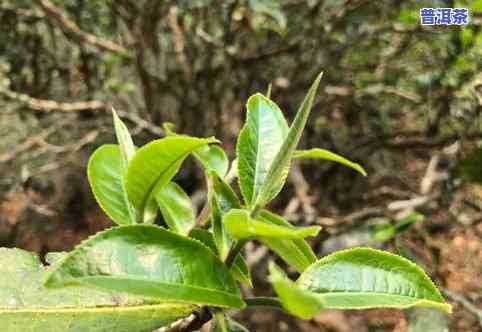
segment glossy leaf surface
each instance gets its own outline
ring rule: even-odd
[[[225,152],[221,147],[214,145],[205,145],[193,151],[193,155],[199,162],[207,172],[212,171],[216,172],[220,177],[224,177],[228,171],[229,161],[227,156]],[[175,124],[168,122],[163,123],[163,127],[167,136],[179,136],[175,131]]]
[[[172,136],[153,141],[138,149],[134,157],[130,162],[127,172],[126,181],[126,187],[127,195],[132,204],[141,214],[144,221],[150,220],[157,209],[154,199],[155,195],[161,187],[167,184],[177,172],[181,164],[188,155],[194,150],[204,145],[217,142],[214,138],[203,139],[185,136]]]
[[[173,182],[170,182],[161,188],[156,195],[156,200],[165,221],[169,228],[177,233],[184,235],[188,234],[195,224],[195,218],[192,203],[189,197],[180,186]]]
[[[213,171],[217,173],[219,177],[224,177],[228,170],[229,162],[228,158],[226,154],[222,148],[216,145],[204,145],[194,151],[194,156],[201,164],[206,171]]]
[[[257,220],[251,218],[247,210],[233,209],[225,215],[223,222],[232,236],[238,239],[257,238],[295,239],[298,239],[310,236],[316,236],[320,230],[320,226],[301,227],[297,228],[278,225]]]
[[[264,238],[259,240],[270,248],[286,262],[293,267],[299,272],[303,272],[308,267],[317,260],[317,259],[311,248],[305,239],[291,239],[269,238]],[[264,210],[259,215],[257,218],[265,222],[285,227],[295,228],[291,224],[280,216]]]
[[[97,202],[109,217],[119,225],[133,224],[136,220],[134,209],[128,200],[123,186],[122,157],[118,145],[109,144],[99,147],[90,157],[87,170],[89,182]]]
[[[364,176],[368,175],[367,174],[363,167],[357,163],[351,161],[335,153],[328,150],[318,148],[314,148],[309,150],[300,150],[294,152],[293,158],[300,159],[317,159],[333,161],[342,164],[355,170]]]
[[[315,95],[319,85],[322,75],[320,73],[312,85],[309,91],[305,97],[287,134],[278,150],[265,174],[265,180],[259,190],[259,194],[254,205],[255,210],[261,209],[279,193],[283,187],[289,172],[291,160],[294,152],[298,144],[305,126],[314,101]]]
[[[285,309],[292,314],[303,319],[310,319],[320,312],[323,307],[322,301],[313,293],[299,287],[292,281],[286,277],[283,271],[273,263],[271,263],[269,269],[270,272],[269,279],[282,302]]]
[[[239,183],[246,205],[251,206],[257,197],[261,188],[265,183],[268,170],[273,162],[274,158],[286,136],[288,131],[288,126],[284,117],[281,111],[277,105],[269,99],[258,93],[249,98],[247,104],[247,115],[246,122],[238,137],[236,149],[237,149]]]
[[[154,225],[141,224],[128,226],[115,227],[99,233],[80,244],[62,260],[55,265],[48,277],[46,285],[56,287],[74,284],[85,284],[116,291],[120,291],[152,298],[161,301],[172,301],[193,304],[205,304],[223,307],[240,308],[245,305],[240,296],[239,289],[227,268],[209,248],[197,241],[176,234]]]
[[[400,308],[419,307],[431,307],[450,312],[452,307],[445,303],[440,293],[426,274],[415,264],[397,255],[377,250],[366,248],[358,248],[341,251],[325,257],[315,263],[302,273],[296,283],[297,288],[288,280],[278,285],[292,285],[288,287],[280,286],[282,290],[279,294],[285,307],[294,314],[306,319],[316,314],[316,298],[320,308],[343,309],[364,309],[384,307]],[[275,272],[274,282],[281,280]]]
[[[161,303],[126,294],[100,290],[89,287],[73,286],[60,289],[47,289],[42,284],[46,274],[46,269],[41,263],[36,255],[22,250],[1,248],[0,253],[0,322],[1,332],[35,332],[40,331],[51,332],[109,332],[113,331],[130,332],[148,332],[188,315],[196,308],[191,305],[171,303]]]
[[[112,109],[114,125],[116,137],[120,148],[121,158],[121,164],[122,174],[124,175],[127,170],[129,162],[133,157],[135,153],[135,147],[129,132],[125,125],[118,116],[114,109]]]
[[[231,265],[230,271],[235,279],[241,282],[249,287],[253,287],[252,283],[251,274],[246,262],[242,255],[238,254],[235,259],[232,266]],[[191,237],[201,242],[208,247],[215,253],[217,252],[216,245],[214,241],[213,234],[207,230],[196,228],[190,232],[190,237]]]

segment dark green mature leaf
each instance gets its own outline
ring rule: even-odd
[[[295,151],[292,158],[299,159],[319,159],[332,161],[340,163],[355,170],[364,176],[368,175],[367,174],[363,167],[357,163],[351,161],[339,155],[328,150],[318,148],[314,148],[309,150],[303,150]]]
[[[281,111],[277,105],[269,99],[258,93],[249,98],[247,104],[247,115],[246,122],[238,137],[237,145],[238,171],[239,184],[246,204],[250,206],[255,202],[262,186],[265,185],[268,170],[272,164],[275,156],[286,136],[288,131],[288,127],[285,119]]]
[[[193,151],[204,145],[218,142],[213,138],[204,139],[178,135],[160,139],[149,143],[137,150],[136,154],[129,164],[126,179],[126,186],[127,196],[137,210],[141,215],[143,221],[148,221],[152,219],[157,209],[155,201],[155,196],[162,186],[166,185],[177,172],[185,158]]]
[[[259,240],[271,249],[290,265],[294,267],[298,272],[302,272],[313,263],[317,260],[317,259],[311,248],[304,239],[290,239],[268,238],[263,238]],[[285,227],[295,228],[291,224],[280,216],[264,210],[258,215],[258,219],[265,222]]]
[[[134,210],[127,198],[123,183],[122,158],[119,145],[108,144],[100,147],[93,153],[89,160],[87,170],[89,182],[97,202],[109,217],[119,225],[132,224],[136,222],[136,215]]]
[[[0,326],[2,332],[48,332],[52,331],[71,332],[147,332],[172,322],[187,315],[196,310],[195,306],[177,303],[161,303],[122,293],[98,290],[90,287],[74,286],[58,289],[47,289],[42,284],[46,274],[46,269],[41,263],[36,255],[22,250],[1,248],[0,253]]]
[[[284,139],[282,144],[276,152],[277,152],[265,173],[264,181],[254,204],[254,212],[262,208],[280,192],[286,180],[290,167],[291,160],[302,134],[312,107],[316,92],[322,76],[321,72],[312,85],[309,91],[305,97],[289,130],[287,135]]]
[[[118,116],[114,109],[112,107],[112,112],[113,116],[114,126],[117,140],[120,147],[121,159],[121,165],[122,175],[124,176],[127,170],[129,162],[133,157],[135,153],[135,147],[129,132],[125,125]]]
[[[235,259],[232,266],[231,265],[230,271],[235,279],[243,283],[249,287],[253,287],[251,278],[251,274],[246,262],[242,255],[238,254]],[[215,253],[217,252],[216,243],[215,245],[213,234],[207,230],[203,229],[196,228],[191,230],[190,235],[193,238],[201,242],[208,247]]]
[[[301,274],[295,285],[290,281],[282,278],[274,271],[271,279],[281,298],[286,309],[298,316],[307,319],[316,314],[317,310],[322,308],[343,309],[363,309],[383,307],[401,308],[418,307],[433,307],[447,312],[451,312],[451,306],[445,303],[443,298],[428,276],[416,265],[402,257],[382,251],[366,248],[356,248],[338,252],[320,259]]]
[[[261,239],[265,238],[286,239],[298,239],[310,236],[316,236],[320,230],[319,226],[300,227],[298,228],[284,226],[253,219],[249,216],[249,211],[238,209],[232,209],[224,216],[223,221],[224,224],[232,236],[237,239],[243,239],[254,238]]]
[[[83,242],[53,267],[47,278],[46,285],[50,287],[57,287],[74,284],[85,284],[116,291],[126,292],[164,301],[169,301],[234,308],[241,308],[245,305],[241,298],[239,289],[224,263],[219,260],[209,248],[197,241],[176,234],[154,225],[142,224],[116,227],[99,233]]]
[[[222,219],[225,213],[232,209],[238,209],[241,207],[241,203],[235,193],[230,186],[219,177],[216,173],[211,171],[209,177],[211,185],[210,196],[209,198],[212,212],[212,220],[214,239],[217,248],[221,258],[224,260],[227,256],[230,249],[233,243],[233,240],[229,233],[225,228]]]
[[[233,320],[228,316],[222,312],[216,312],[214,321],[210,329],[211,332],[249,332],[247,329],[237,322]]]
[[[189,197],[180,186],[173,182],[170,182],[161,188],[156,195],[156,200],[166,224],[168,225],[170,229],[182,235],[187,235],[194,226],[195,224],[195,217],[191,200]]]

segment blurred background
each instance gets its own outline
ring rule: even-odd
[[[361,245],[382,248],[405,256],[423,266],[455,309],[450,317],[428,310],[324,311],[312,321],[300,321],[278,312],[263,310],[236,312],[235,317],[253,331],[482,331],[482,185],[482,150],[478,150],[482,137],[482,1],[254,0],[104,0],[1,0],[0,13],[0,245],[34,250],[40,254],[70,249],[85,237],[112,224],[95,203],[85,176],[88,157],[99,145],[115,142],[110,107],[115,107],[130,129],[138,146],[163,135],[162,122],[174,122],[178,132],[202,137],[215,135],[233,159],[235,138],[244,121],[246,98],[272,84],[272,97],[290,120],[318,71],[324,70],[322,86],[301,143],[305,147],[328,148],[362,164],[370,174],[365,179],[351,170],[330,162],[306,162],[294,165],[292,175],[278,201],[270,207],[298,225],[318,224],[324,228],[312,243],[319,257],[339,249]],[[420,7],[466,7],[472,12],[469,26],[420,26]],[[253,244],[245,248],[258,296],[273,292],[265,280],[267,260],[276,259],[266,248]],[[199,209],[204,203],[205,188],[202,174],[191,159],[176,178]]]

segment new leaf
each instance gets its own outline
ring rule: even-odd
[[[312,85],[308,93],[305,97],[288,132],[281,145],[265,173],[265,180],[260,188],[253,207],[254,212],[260,210],[280,192],[286,180],[290,167],[291,160],[298,144],[305,126],[314,101],[315,95],[321,79],[322,74],[319,74]]]
[[[239,184],[246,204],[250,206],[255,202],[261,189],[266,183],[268,171],[288,132],[288,127],[281,111],[277,105],[269,99],[258,93],[249,98],[247,104],[247,117],[246,122],[239,135],[237,143],[238,170]]]
[[[157,207],[155,200],[155,196],[162,186],[166,185],[172,178],[176,174],[185,158],[193,151],[204,145],[218,142],[213,138],[204,139],[185,136],[173,136],[156,140],[138,149],[134,157],[130,162],[127,172],[126,181],[126,189],[128,198],[140,214],[143,221],[151,221],[155,215]]]

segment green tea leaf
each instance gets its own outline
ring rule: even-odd
[[[212,220],[214,239],[217,248],[221,258],[223,261],[225,259],[233,243],[233,240],[223,224],[222,219],[225,213],[234,208],[238,210],[241,206],[241,203],[235,193],[230,186],[219,177],[216,173],[211,171],[209,177],[211,185],[210,196],[209,198],[212,212]]]
[[[440,293],[426,274],[418,266],[402,257],[382,251],[366,248],[356,248],[338,252],[320,259],[301,274],[296,283],[297,288],[292,285],[289,292],[283,288],[283,292],[279,294],[286,309],[298,316],[307,319],[311,317],[316,313],[317,299],[319,308],[342,309],[364,309],[386,307],[402,309],[412,307],[433,307],[450,313],[452,307],[445,302]],[[274,280],[279,281],[276,274]],[[284,282],[290,285],[290,280]]]
[[[140,224],[135,225],[115,227],[99,233],[80,244],[61,261],[54,266],[46,281],[46,286],[53,287],[80,284],[91,285],[105,289],[129,293],[164,301],[234,308],[241,308],[245,305],[241,298],[239,289],[224,263],[219,260],[209,248],[197,241],[176,234],[155,225]]]
[[[228,170],[229,165],[229,161],[227,156],[225,152],[221,147],[214,145],[205,145],[193,151],[193,155],[199,162],[207,172],[211,171],[215,171],[220,177],[224,177]],[[175,131],[175,124],[168,122],[163,123],[163,127],[167,136],[180,136]]]
[[[119,145],[108,144],[98,148],[90,157],[87,169],[88,179],[96,200],[105,213],[115,222],[120,225],[132,224],[136,222],[136,212],[127,198],[123,183],[122,158]]]
[[[115,132],[118,143],[120,147],[121,158],[122,162],[121,163],[122,175],[124,176],[127,170],[129,162],[133,157],[135,153],[135,147],[129,132],[125,125],[118,116],[114,109],[112,108],[113,119],[114,123]]]
[[[191,200],[189,197],[180,186],[173,182],[169,182],[159,190],[155,197],[163,217],[166,223],[171,230],[182,235],[187,235],[194,226],[195,224],[195,217]]]
[[[264,180],[256,199],[253,210],[257,211],[262,208],[280,192],[286,180],[290,167],[291,160],[294,152],[298,144],[307,121],[322,75],[321,72],[312,85],[308,93],[305,97],[289,130],[287,136],[283,139],[283,143],[276,151],[276,155],[272,158],[268,169],[265,170]]]
[[[249,287],[253,287],[252,283],[251,274],[246,262],[242,255],[238,254],[235,259],[232,266],[231,265],[230,271],[235,279],[241,282]],[[215,245],[213,234],[207,230],[203,229],[196,228],[191,230],[190,235],[193,238],[201,242],[208,247],[215,253],[217,252],[216,243]]]
[[[280,299],[282,300],[283,306],[288,312],[303,319],[310,319],[320,312],[323,307],[323,303],[315,294],[308,291],[297,286],[294,282],[287,278],[283,271],[272,262],[269,267],[270,274],[269,279]]]
[[[293,266],[298,272],[302,272],[318,259],[316,257],[308,243],[303,239],[290,239],[268,238],[263,238],[259,240],[270,248],[291,266]],[[295,228],[291,224],[280,216],[264,210],[258,215],[258,219],[265,222],[285,227]]]
[[[257,238],[258,239],[268,238],[283,239],[298,239],[310,236],[316,236],[320,230],[319,226],[300,227],[298,228],[282,226],[258,220],[252,219],[249,214],[249,210],[233,209],[223,217],[223,222],[232,236],[237,239]]]
[[[157,209],[155,196],[162,186],[166,185],[178,171],[182,162],[194,150],[204,145],[218,142],[213,138],[204,139],[178,135],[160,139],[153,141],[138,149],[134,157],[130,162],[127,172],[126,181],[126,187],[127,195],[132,204],[140,213],[143,221],[148,221],[154,218]]]
[[[57,331],[66,332],[119,332],[146,332],[167,325],[180,318],[185,317],[196,310],[196,306],[177,303],[161,303],[136,296],[95,289],[91,287],[74,286],[58,289],[47,289],[42,284],[47,272],[35,254],[18,249],[0,248],[0,324],[2,332],[53,332]]]
[[[328,150],[317,148],[312,148],[314,149],[295,151],[293,157],[293,158],[300,159],[317,159],[328,160],[340,163],[355,170],[364,176],[368,175],[367,174],[363,167],[357,163],[351,161],[339,155]]]
[[[215,171],[220,177],[224,177],[228,171],[229,161],[227,156],[224,150],[220,147],[216,145],[204,145],[193,152],[196,159],[200,162],[203,167],[207,172],[211,171]]]
[[[268,170],[272,164],[275,156],[286,136],[288,131],[288,127],[285,119],[281,111],[277,105],[269,99],[258,93],[249,98],[247,104],[247,115],[246,122],[238,137],[237,145],[238,171],[239,184],[246,204],[250,206],[255,202],[260,190],[265,183]]]

